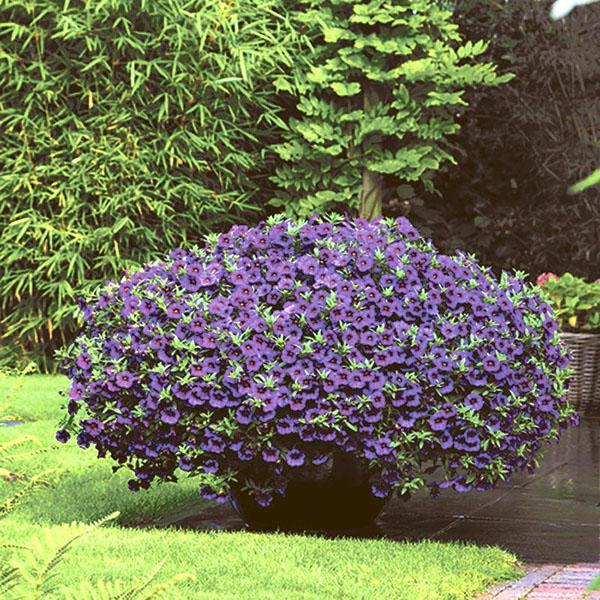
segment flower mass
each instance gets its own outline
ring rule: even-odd
[[[567,360],[551,309],[519,274],[502,273],[500,279],[467,254],[443,255],[404,218],[367,221],[334,216],[298,222],[279,217],[253,227],[235,225],[226,233],[208,238],[204,246],[177,250],[116,282],[108,282],[89,303],[81,303],[86,327],[62,358],[71,383],[67,418],[56,438],[65,442],[73,432],[80,447],[95,446],[100,456],[108,455],[133,471],[130,489],[148,488],[154,479],[176,481],[178,469],[198,477],[203,497],[226,501],[233,480],[247,486],[259,504],[269,506],[275,494],[284,494],[289,480],[325,466],[335,452],[351,453],[367,466],[374,496],[409,495],[425,485],[434,496],[448,486],[459,492],[488,489],[518,470],[535,468],[537,451],[576,418],[566,401]]]

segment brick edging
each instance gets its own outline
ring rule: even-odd
[[[517,600],[523,598],[530,600],[551,600],[555,599],[568,600],[600,600],[600,591],[586,591],[589,585],[600,572],[600,563],[579,563],[575,564],[525,564],[526,572],[522,578],[516,581],[506,582],[496,586],[477,599],[480,600]]]

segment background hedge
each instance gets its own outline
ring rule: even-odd
[[[75,298],[100,281],[153,256],[256,211],[269,193],[264,148],[277,139],[282,108],[274,102],[272,80],[284,78],[302,42],[301,33],[291,26],[283,0],[87,0],[4,0],[0,5],[0,299],[1,365],[32,355],[42,366],[48,366],[53,348],[69,339],[74,326],[72,314]]]
[[[461,132],[453,139],[458,165],[437,174],[435,182],[439,195],[429,195],[416,188],[403,199],[413,221],[442,247],[462,247],[477,253],[483,261],[498,268],[520,268],[532,274],[548,271],[563,273],[568,271],[592,280],[600,276],[600,186],[573,196],[568,194],[568,187],[594,170],[600,161],[600,3],[581,7],[559,22],[550,21],[551,0],[521,0],[517,1],[457,0],[455,17],[468,39],[491,39],[488,56],[502,68],[517,75],[512,81],[496,88],[473,91],[469,96],[470,108],[461,112]]]

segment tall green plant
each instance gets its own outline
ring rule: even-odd
[[[465,42],[444,3],[427,0],[303,0],[307,10],[299,17],[302,22],[313,27],[315,50],[308,60],[300,63],[297,73],[298,116],[290,120],[285,141],[272,146],[285,164],[276,170],[273,180],[281,189],[271,204],[302,216],[331,209],[358,209],[361,216],[371,219],[381,213],[382,205],[395,196],[398,184],[420,180],[431,187],[431,174],[445,162],[454,162],[448,138],[459,130],[455,115],[458,107],[467,105],[465,90],[472,85],[497,85],[510,79],[510,75],[498,75],[493,64],[477,60],[487,50],[487,41]]]
[[[72,314],[76,297],[101,282],[164,251],[231,222],[243,219],[269,196],[267,176],[272,166],[260,156],[282,126],[281,109],[274,101],[273,79],[284,81],[302,42],[289,18],[284,0],[101,0],[5,0],[0,3],[0,337],[0,364],[10,364],[20,357],[33,356],[47,369],[54,348],[68,341],[75,325]]]

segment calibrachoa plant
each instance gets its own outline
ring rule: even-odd
[[[550,309],[521,275],[502,274],[500,280],[465,253],[443,256],[404,219],[352,220],[336,216],[296,222],[277,217],[255,227],[235,226],[227,233],[209,237],[204,246],[172,251],[168,258],[108,284],[83,308],[85,330],[62,356],[71,383],[67,415],[57,438],[64,442],[74,432],[81,447],[96,446],[99,456],[108,455],[134,472],[130,489],[147,488],[154,479],[176,481],[178,469],[199,476],[202,496],[222,500],[227,499],[232,480],[247,486],[261,505],[268,505],[275,494],[284,494],[288,481],[329,461],[334,450],[350,453],[369,467],[373,495],[387,497],[395,491],[407,495],[426,484],[434,495],[447,486],[461,492],[486,489],[520,469],[535,467],[537,450],[576,419],[565,399],[566,359]]]

